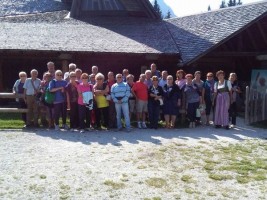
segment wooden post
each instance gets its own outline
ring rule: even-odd
[[[245,108],[245,124],[249,125],[250,122],[249,117],[249,104],[250,100],[249,95],[250,97],[249,92],[249,88],[247,85],[246,89],[246,93]]]
[[[3,80],[3,66],[2,65],[3,61],[1,59],[0,62],[0,92],[3,92],[4,91]]]

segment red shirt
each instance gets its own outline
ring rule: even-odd
[[[148,99],[148,90],[147,85],[142,82],[138,81],[133,85],[132,89],[135,93],[137,97],[137,99],[144,100],[142,101],[147,101]]]

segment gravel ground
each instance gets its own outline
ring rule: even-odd
[[[160,130],[142,130],[134,129],[131,133],[107,131],[89,132],[81,134],[77,132],[62,131],[58,132],[43,130],[0,130],[0,199],[141,199],[152,200],[169,199],[267,199],[267,182],[266,178],[267,166],[266,152],[267,154],[266,130],[243,126],[228,131],[221,129],[215,129],[211,127],[200,127],[196,129]],[[235,171],[217,171],[222,167],[233,161],[237,162],[249,158],[256,163],[260,163],[260,171],[256,174],[259,179],[251,179],[244,183],[238,182],[240,176]],[[216,181],[213,175],[218,175],[219,172],[225,177]],[[251,170],[246,177],[255,172]],[[230,152],[231,149],[241,153]]]

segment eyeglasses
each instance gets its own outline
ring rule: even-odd
[[[214,77],[212,76],[206,76],[209,77]]]
[[[20,77],[27,77],[25,75],[21,75]]]
[[[89,79],[86,77],[82,77],[82,79]]]
[[[62,76],[62,74],[56,74],[56,76]]]

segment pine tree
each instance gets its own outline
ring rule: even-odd
[[[233,0],[229,0],[228,4],[228,8],[229,7],[235,6]]]
[[[153,8],[154,6],[154,9],[159,15],[162,20],[162,17],[163,19],[162,12],[158,3],[157,0],[155,0],[154,3]]]
[[[225,1],[226,0],[222,0],[220,7],[221,8],[226,8],[227,7]]]
[[[242,5],[242,1],[240,0],[238,0],[237,6],[238,5]]]
[[[169,9],[165,17],[165,19],[167,19],[171,18],[171,13]]]
[[[211,11],[211,8],[209,4],[208,9],[208,11]]]

